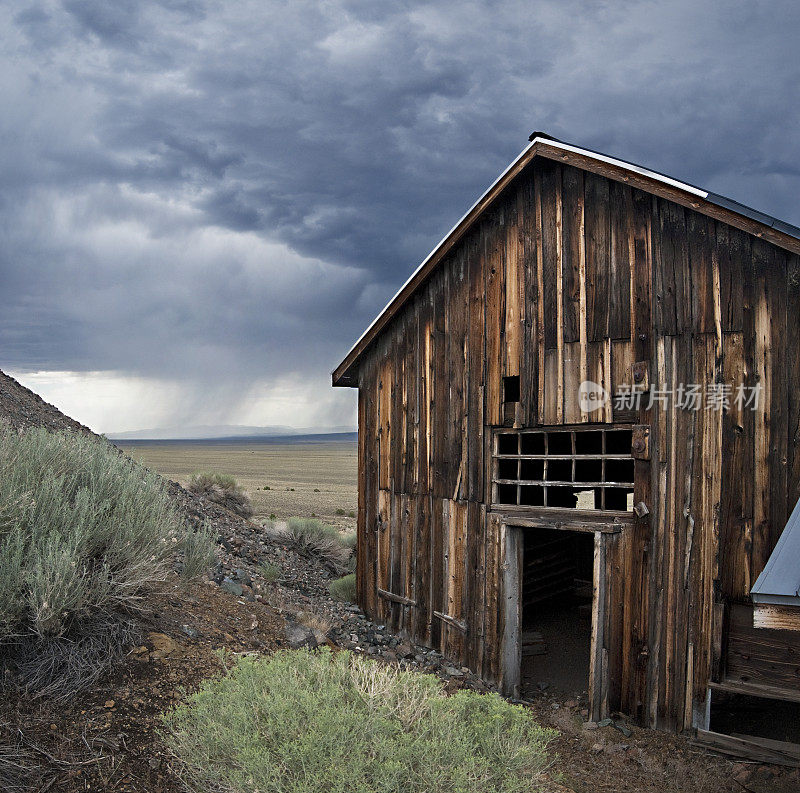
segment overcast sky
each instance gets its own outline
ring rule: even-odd
[[[437,2],[185,0],[68,0],[25,3],[0,1],[0,366],[97,431],[116,431],[177,424],[339,425],[355,423],[355,391],[329,388],[329,372],[424,256],[525,144],[534,129],[660,170],[746,203],[790,222],[800,223],[800,57],[800,5],[795,2]]]

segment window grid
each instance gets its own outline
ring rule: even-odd
[[[571,429],[501,430],[496,432],[493,443],[492,492],[494,505],[575,508],[579,491],[594,490],[594,506],[580,508],[628,512],[632,501],[634,463],[631,454],[632,426],[616,425],[612,428],[593,426]]]

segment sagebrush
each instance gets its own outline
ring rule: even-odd
[[[183,533],[183,524],[159,477],[129,460],[101,439],[87,435],[32,429],[22,434],[0,426],[0,665],[14,672],[14,679],[24,686],[55,696],[67,696],[92,682],[136,632],[133,616],[145,608],[147,594],[165,578]]]
[[[335,528],[326,524],[315,518],[305,518],[293,517],[288,520],[286,528],[280,532],[284,538],[290,542],[300,551],[315,557],[320,561],[334,574],[339,576],[349,571],[351,560],[353,556],[353,547],[348,535],[343,535]]]
[[[329,592],[333,599],[344,602],[355,602],[356,598],[356,579],[355,574],[351,573],[341,578],[331,581],[328,586]]]
[[[326,648],[320,651],[280,651],[268,659],[241,657],[227,676],[205,683],[202,689],[165,718],[165,739],[186,768],[186,780],[195,790],[276,793],[434,793],[519,793],[536,790],[538,776],[547,764],[546,746],[554,733],[538,726],[530,712],[497,696],[464,691],[446,697],[437,677],[397,669],[345,651],[334,654]]]
[[[189,580],[193,579],[205,573],[216,564],[217,560],[216,556],[218,533],[209,523],[205,522],[195,530],[187,532],[182,542],[183,560],[181,570],[182,577]]]
[[[201,471],[193,474],[187,488],[193,493],[205,496],[210,500],[223,506],[241,517],[248,518],[253,515],[253,509],[250,498],[242,486],[237,483],[234,477],[219,472]]]

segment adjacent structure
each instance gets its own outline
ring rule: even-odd
[[[333,373],[333,385],[359,388],[359,504],[357,580],[360,604],[368,614],[516,694],[544,675],[566,685],[585,677],[594,719],[621,710],[643,725],[665,729],[708,728],[712,692],[725,691],[798,702],[800,694],[800,632],[754,628],[751,587],[768,562],[800,493],[800,403],[795,393],[800,377],[800,230],[723,198],[652,171],[535,133],[530,143],[420,266]]]

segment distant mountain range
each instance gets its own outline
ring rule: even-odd
[[[213,440],[235,438],[258,438],[340,434],[350,434],[357,431],[351,426],[297,428],[286,426],[205,425],[185,427],[166,427],[105,434],[111,440]]]

